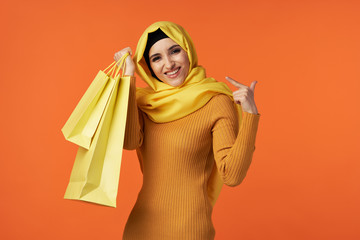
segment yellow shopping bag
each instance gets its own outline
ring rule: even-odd
[[[102,71],[100,70],[95,78],[79,102],[75,109],[62,129],[65,139],[87,149],[89,149],[92,140],[94,136],[96,130],[100,122],[100,119],[103,113],[111,92],[114,82],[110,84],[109,83],[111,76],[114,74],[116,67],[123,59],[119,59],[118,63],[114,62],[108,67]]]
[[[111,71],[112,74],[107,74],[107,80],[103,87],[100,83],[102,89],[101,93],[92,94],[98,103],[93,103],[94,100],[87,100],[88,104],[81,119],[77,124],[70,123],[82,129],[82,132],[88,133],[94,131],[94,133],[89,148],[79,147],[76,157],[67,189],[64,198],[69,199],[82,200],[108,206],[116,207],[116,201],[121,164],[122,150],[124,139],[130,84],[130,77],[120,77],[119,71],[120,67],[115,71],[115,75],[113,76],[117,63],[115,64]],[[119,60],[120,66],[124,64],[128,54]],[[98,126],[95,125],[98,120]],[[88,132],[85,129],[90,129]]]

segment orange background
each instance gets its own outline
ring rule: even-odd
[[[213,216],[217,239],[261,240],[266,239],[360,239],[359,223],[360,211],[360,152],[359,109],[360,73],[360,1],[288,1],[196,1],[192,0],[174,1],[93,1],[6,0],[0,2],[1,46],[1,79],[0,84],[1,122],[1,170],[0,239],[121,239],[124,226],[142,183],[140,168],[134,151],[124,151],[117,208],[111,208],[83,202],[63,199],[77,150],[75,145],[65,140],[60,130],[97,73],[111,63],[115,52],[127,46],[135,50],[138,39],[147,26],[156,21],[167,20],[180,24],[191,34],[197,50],[200,64],[207,68],[207,74],[223,82],[226,74],[247,85],[256,79],[255,100],[261,116],[252,165],[244,182],[235,188],[225,186],[214,209]],[[138,78],[137,86],[145,86]]]

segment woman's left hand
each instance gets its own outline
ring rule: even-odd
[[[253,81],[249,87],[240,83],[229,77],[226,77],[226,81],[227,80],[233,85],[239,89],[233,92],[233,96],[235,103],[239,104],[242,106],[242,110],[246,112],[254,114],[258,114],[258,113],[254,99],[254,91],[257,81]]]

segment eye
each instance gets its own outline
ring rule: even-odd
[[[153,57],[151,61],[154,62],[158,61],[160,58],[161,57],[156,56],[158,57]]]
[[[176,48],[170,53],[173,54],[178,53],[182,50],[180,48]]]

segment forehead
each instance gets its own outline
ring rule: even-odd
[[[178,45],[177,43],[170,38],[165,38],[158,41],[150,48],[149,55],[151,55],[158,52],[166,51],[171,47],[174,45]]]

